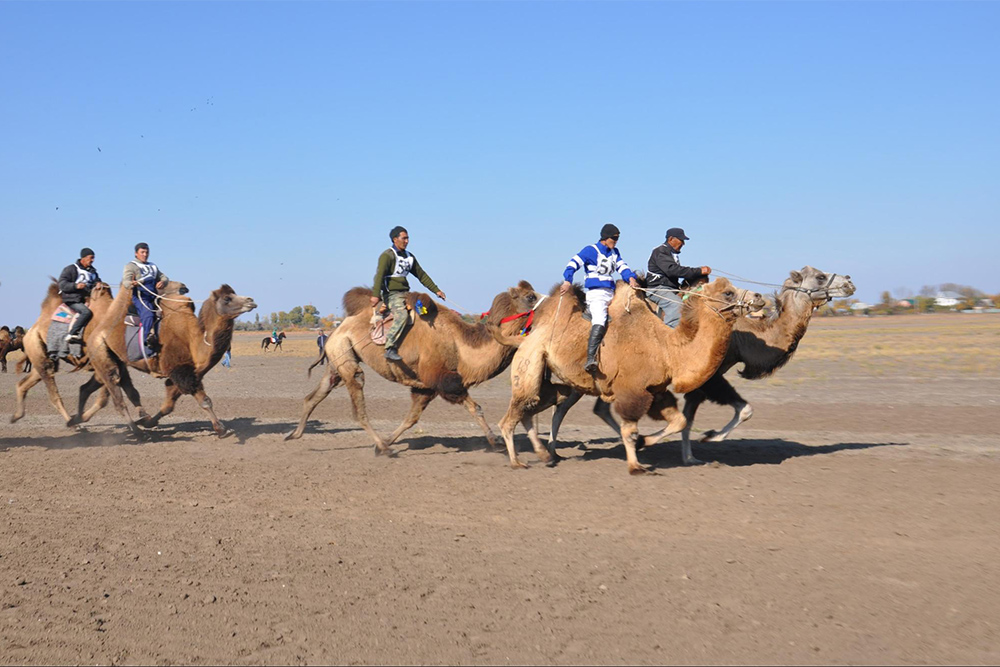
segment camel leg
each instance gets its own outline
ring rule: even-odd
[[[654,419],[668,422],[666,426],[657,432],[639,439],[640,446],[652,446],[668,436],[685,430],[687,426],[687,417],[678,410],[676,397],[670,392],[664,392],[655,396],[647,414]],[[685,465],[699,464],[702,462],[692,457],[689,441],[685,446],[682,442],[682,459]]]
[[[392,451],[370,425],[367,417],[365,401],[363,392],[364,380],[364,373],[359,364],[351,362],[343,365],[338,372],[343,378],[351,399],[353,412],[356,419],[374,441],[376,455],[383,454],[392,454]]]
[[[537,415],[540,410],[532,410],[524,413],[521,419],[521,423],[525,430],[536,454],[542,462],[550,466],[554,466],[559,461],[563,458],[557,454],[551,444],[547,445],[543,443],[538,434],[537,427]]]
[[[470,396],[466,395],[463,401],[463,404],[482,429],[486,437],[492,451],[498,451],[497,443],[495,435],[489,426],[485,419],[481,406],[474,401]]]
[[[534,358],[519,353],[525,349],[521,347],[512,364],[512,397],[507,411],[499,424],[506,446],[511,468],[527,468],[517,455],[514,443],[514,431],[518,422],[522,422],[526,413],[532,418],[537,412],[535,408],[539,403],[543,393],[543,384],[545,365],[545,355],[537,352]],[[542,461],[550,461],[550,455],[543,445],[540,449],[533,440],[532,444]]]
[[[11,418],[11,423],[14,423],[23,417],[25,413],[25,398],[28,390],[42,380],[41,374],[34,367],[24,378],[18,381],[15,392],[16,396],[16,400],[15,411]]]
[[[100,380],[95,372],[87,382],[80,386],[77,413],[72,419],[72,423],[76,424],[88,421],[95,413],[106,405],[109,393]],[[86,404],[90,397],[94,392],[103,389],[91,410],[86,410]]]
[[[48,394],[50,402],[59,412],[62,416],[67,426],[72,426],[72,417],[67,411],[59,393],[55,378],[53,373],[49,372],[50,368],[44,368],[37,373],[45,384]],[[21,390],[21,382],[18,383],[18,406],[15,413],[18,419],[23,415],[23,398],[26,393],[27,389],[36,384],[38,380],[26,384],[23,393]],[[34,369],[31,373],[35,374]]]
[[[709,400],[722,405],[728,405],[734,409],[734,417],[720,431],[712,430],[706,431],[701,438],[701,442],[719,442],[725,440],[735,428],[752,417],[753,413],[752,408],[726,379],[720,375],[712,378],[704,385],[700,389]]]
[[[561,424],[569,410],[582,398],[583,394],[574,390],[567,396],[565,400],[557,404],[553,414],[549,438],[549,448],[554,450],[555,445]]]
[[[177,400],[182,394],[182,392],[173,381],[168,379],[165,384],[165,395],[164,400],[157,414],[149,418],[145,422],[143,426],[150,428],[155,427],[163,417],[169,415],[173,410]]]
[[[195,399],[198,400],[200,406],[208,413],[212,423],[213,428],[219,438],[224,438],[233,435],[233,431],[224,427],[214,412],[212,401],[205,391],[203,386],[200,382],[197,390],[194,395]]]
[[[332,365],[328,365],[320,382],[316,389],[305,397],[303,413],[296,429],[285,437],[286,441],[300,438],[303,434],[309,417],[315,408],[328,396],[332,389],[340,383],[341,379],[334,369]]]
[[[386,446],[393,444],[403,433],[417,423],[422,413],[430,402],[435,398],[436,394],[434,390],[411,388],[411,407],[409,412],[402,423],[389,437],[385,442]]]
[[[628,420],[623,418],[621,426],[622,439],[625,446],[629,472],[631,474],[642,474],[651,471],[646,467],[641,465],[638,461],[636,451],[636,443],[638,440],[638,423],[634,421]]]

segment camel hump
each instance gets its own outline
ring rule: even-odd
[[[351,316],[366,310],[371,310],[371,304],[370,299],[373,295],[371,289],[366,287],[355,287],[346,292],[343,298],[343,305],[347,316]]]

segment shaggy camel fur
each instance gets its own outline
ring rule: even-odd
[[[237,295],[229,285],[224,284],[207,298],[196,316],[193,300],[177,294],[157,301],[163,313],[159,331],[160,350],[158,356],[138,361],[127,361],[124,318],[130,301],[128,289],[122,289],[95,335],[90,354],[95,374],[80,390],[79,421],[86,421],[108,401],[104,391],[109,392],[115,406],[134,431],[135,425],[122,398],[122,388],[139,412],[139,425],[148,428],[156,426],[160,419],[173,411],[176,401],[183,394],[192,394],[208,414],[217,435],[221,438],[231,434],[218,420],[202,382],[206,373],[219,362],[231,344],[235,318],[257,307],[251,297]],[[158,413],[152,417],[147,416],[128,375],[128,367],[165,379],[166,395]],[[98,402],[84,414],[83,410],[91,392],[102,389]]]
[[[24,399],[28,391],[39,382],[45,382],[51,404],[58,410],[68,425],[72,425],[73,421],[63,403],[54,378],[58,365],[55,361],[49,358],[46,340],[52,316],[62,303],[57,283],[53,280],[41,305],[41,312],[37,321],[28,330],[23,337],[24,351],[27,358],[31,363],[31,370],[17,383],[15,412],[11,418],[13,424],[25,415]],[[88,304],[93,313],[93,318],[88,324],[83,333],[85,344],[83,358],[72,358],[68,360],[77,370],[87,365],[87,354],[95,331],[113,302],[110,287],[105,283],[98,283],[93,289]]]
[[[19,350],[23,350],[23,341],[25,330],[20,326],[16,326],[13,332],[5,325],[0,328],[0,372],[7,373],[7,358],[9,353]]]
[[[645,414],[668,423],[660,436],[682,430],[685,421],[669,388],[684,392],[698,387],[714,373],[724,358],[736,316],[764,304],[761,295],[734,288],[727,279],[719,279],[688,293],[678,329],[665,328],[640,294],[621,281],[608,310],[611,322],[599,355],[599,370],[592,375],[583,370],[590,325],[582,316],[579,296],[548,303],[538,310],[536,330],[520,345],[512,363],[512,396],[509,408],[500,425],[512,467],[525,467],[516,454],[513,438],[514,427],[520,421],[527,431],[538,458],[549,463],[559,457],[540,442],[534,424],[534,416],[559,400],[559,394],[572,390],[598,396],[612,404],[623,422],[621,433],[631,474],[647,472],[636,458],[637,422]],[[567,384],[559,387],[546,380],[547,370]]]
[[[356,287],[344,295],[344,307],[348,316],[330,336],[325,345],[325,354],[329,362],[319,386],[305,398],[303,414],[297,428],[285,438],[296,439],[303,434],[309,415],[334,387],[343,382],[349,391],[354,415],[375,443],[376,453],[390,453],[389,446],[404,432],[415,424],[426,407],[437,395],[449,402],[464,405],[483,430],[491,446],[495,446],[495,438],[484,418],[481,408],[468,394],[468,389],[497,375],[509,365],[514,349],[497,341],[494,332],[499,329],[512,335],[525,323],[523,319],[502,323],[503,318],[532,310],[542,299],[528,282],[524,282],[496,296],[484,323],[468,324],[454,311],[437,306],[427,294],[410,292],[407,296],[407,305],[412,310],[418,298],[428,309],[427,315],[415,316],[398,350],[403,362],[390,362],[383,358],[384,348],[372,343],[369,333],[373,310],[370,305],[371,289]],[[364,376],[362,362],[384,378],[410,387],[412,404],[409,414],[395,431],[384,441],[372,428],[367,417],[363,392]]]
[[[740,376],[751,380],[767,377],[785,365],[794,353],[816,309],[835,298],[847,298],[856,291],[849,276],[829,273],[807,266],[798,271],[792,271],[775,298],[775,308],[766,319],[741,318],[736,321],[726,356],[716,373],[701,387],[685,394],[683,413],[687,422],[682,434],[683,464],[688,465],[702,463],[691,455],[690,431],[699,406],[705,399],[734,408],[734,417],[723,429],[706,431],[701,438],[702,443],[723,441],[736,427],[753,416],[752,408],[723,376],[738,363],[745,364]],[[575,393],[557,407],[553,417],[549,446],[553,448],[563,417],[582,395]],[[593,411],[618,431],[619,427],[610,414],[609,406],[598,399]],[[643,444],[653,444],[648,437],[639,441]]]

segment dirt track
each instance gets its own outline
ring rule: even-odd
[[[531,470],[511,471],[504,455],[484,451],[485,440],[464,409],[436,401],[399,445],[397,459],[375,458],[367,438],[351,418],[346,391],[336,391],[317,410],[303,439],[284,443],[315,380],[304,378],[309,358],[238,347],[233,370],[214,369],[205,382],[219,415],[238,435],[220,442],[189,396],[148,442],[127,437],[110,407],[79,433],[63,427],[40,385],[31,392],[26,419],[0,427],[0,662],[5,663],[943,663],[1000,663],[1000,534],[999,369],[933,374],[904,365],[874,374],[848,354],[808,356],[857,324],[817,322],[806,337],[801,354],[772,380],[736,383],[755,407],[755,416],[726,443],[695,446],[695,455],[714,464],[681,468],[676,440],[639,454],[661,474],[636,478],[627,475],[623,450],[582,401],[563,426],[563,462],[553,470],[537,464],[523,433],[517,436]],[[381,433],[395,428],[409,405],[406,390],[368,373],[369,411]],[[501,418],[510,392],[506,374],[473,391],[493,425]],[[0,414],[12,414],[15,374],[0,375]],[[146,376],[135,378],[147,405],[156,408],[163,389]],[[702,428],[724,424],[729,411],[705,407],[696,425]],[[83,374],[59,376],[63,396],[73,401]]]

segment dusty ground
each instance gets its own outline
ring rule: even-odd
[[[127,437],[110,407],[82,432],[63,427],[39,385],[31,392],[26,419],[0,426],[0,660],[4,663],[942,663],[1000,663],[1000,437],[996,433],[1000,403],[1000,319],[988,315],[816,320],[792,363],[772,380],[736,383],[755,406],[755,416],[726,443],[695,446],[695,455],[713,464],[681,468],[676,440],[640,454],[660,475],[628,477],[622,449],[582,402],[566,421],[562,465],[511,471],[503,455],[484,451],[485,440],[463,409],[435,401],[393,459],[375,458],[366,435],[352,421],[345,391],[336,391],[318,408],[303,439],[284,442],[315,379],[304,378],[314,336],[294,334],[285,353],[260,354],[257,334],[238,339],[233,370],[215,369],[205,381],[220,416],[238,435],[220,442],[189,396],[148,442]],[[405,390],[368,373],[367,396],[379,431],[390,432],[409,406]],[[506,374],[473,391],[493,425],[501,418],[510,392]],[[12,413],[15,374],[0,375],[0,414]],[[156,407],[163,389],[145,375],[136,379],[148,406]],[[719,408],[705,408],[695,427],[720,426],[730,416]],[[83,373],[58,377],[64,395],[72,400]],[[526,462],[535,462],[525,436],[518,435]]]

